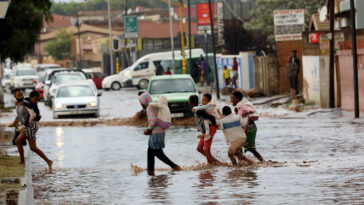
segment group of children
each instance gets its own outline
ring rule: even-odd
[[[247,162],[252,165],[254,163],[243,155],[243,150],[252,152],[260,161],[265,161],[256,149],[255,144],[255,140],[257,129],[255,122],[259,117],[254,105],[244,98],[241,92],[235,91],[231,96],[231,104],[235,107],[233,112],[229,106],[224,106],[220,111],[209,93],[203,94],[202,105],[199,105],[199,97],[195,95],[190,96],[189,103],[195,116],[197,126],[200,133],[197,137],[200,139],[196,150],[206,157],[208,164],[219,164],[218,160],[211,155],[211,147],[215,133],[218,129],[222,129],[227,144],[229,144],[228,155],[233,165],[237,165],[236,158]],[[148,127],[144,132],[145,135],[149,135],[148,150],[148,166],[147,170],[149,175],[154,175],[154,158],[155,156],[168,165],[175,171],[180,171],[182,168],[173,162],[164,154],[163,149],[165,146],[165,131],[171,126],[171,115],[168,106],[168,101],[166,97],[162,96],[158,96],[158,102],[154,103],[149,93],[145,92],[140,94],[139,100],[142,106],[146,110],[148,121]]]

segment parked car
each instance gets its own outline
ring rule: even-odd
[[[139,59],[132,65],[123,72],[113,75],[106,77],[103,82],[103,89],[107,90],[111,89],[118,90],[122,87],[136,87],[140,89],[146,89],[148,85],[149,79],[155,75],[155,71],[157,66],[164,60],[172,60],[172,52],[170,51],[168,52],[160,52],[148,54],[144,56]],[[192,49],[192,55],[204,55],[204,51],[201,49]],[[176,58],[181,56],[181,51],[175,51],[174,53]],[[186,50],[186,54],[188,54],[188,50]]]
[[[190,117],[193,115],[190,108],[189,103],[189,97],[192,95],[199,95],[198,90],[196,86],[194,81],[190,75],[180,74],[172,75],[156,76],[151,78],[148,86],[147,90],[151,95],[153,101],[157,102],[157,97],[163,95],[168,99],[168,105],[170,109],[173,118],[182,117]]]
[[[38,80],[38,76],[35,70],[30,68],[14,68],[11,75],[11,91],[13,91],[15,89],[24,89],[22,90],[29,89],[34,89],[35,87],[34,81],[36,81]]]
[[[102,83],[105,76],[104,74],[100,72],[96,72],[90,69],[82,69],[83,72],[85,72],[86,76],[87,79],[91,79],[94,83],[97,89],[102,89]]]
[[[95,117],[99,117],[99,96],[101,96],[101,91],[97,91],[94,86],[89,83],[85,81],[80,82],[74,82],[66,84],[61,85],[57,88],[53,102],[53,107],[52,105],[53,113],[53,118],[57,118],[60,116],[83,115],[94,115]]]
[[[5,92],[11,92],[11,75],[12,71],[9,69],[4,69],[3,77],[1,81],[1,85],[3,88]]]
[[[38,64],[36,67],[36,71],[39,72],[43,72],[49,70],[56,69],[60,69],[61,67],[60,65],[56,64]]]
[[[63,84],[68,83],[79,81],[85,81],[87,80],[85,74],[82,72],[78,71],[66,70],[68,71],[64,70],[63,71],[59,71],[53,72],[52,77],[51,75],[51,80],[46,81],[45,83],[47,86],[45,90],[44,91],[44,96],[45,104],[51,106],[52,106],[52,102],[53,98],[55,95],[58,87]],[[87,81],[87,83],[94,87],[96,86],[93,83],[93,81],[91,85],[90,81]]]

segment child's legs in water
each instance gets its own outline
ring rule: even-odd
[[[204,120],[204,125],[206,129],[206,132],[204,133],[206,137],[207,136],[210,135],[210,129],[211,121],[209,120]]]
[[[211,151],[211,147],[213,140],[213,138],[217,130],[217,127],[215,126],[210,126],[210,138],[208,140],[204,140],[204,143],[203,150],[207,159],[208,163],[212,163],[218,161],[212,156]]]

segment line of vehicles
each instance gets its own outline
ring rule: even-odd
[[[198,94],[198,90],[194,81],[190,75],[183,75],[182,66],[182,57],[180,51],[175,51],[175,65],[174,75],[159,76],[155,76],[157,66],[161,66],[165,70],[172,68],[172,52],[161,52],[149,54],[142,57],[129,67],[117,74],[106,77],[101,73],[92,71],[91,69],[67,69],[55,64],[42,64],[38,65],[34,68],[29,64],[18,64],[14,66],[12,70],[5,69],[2,85],[5,90],[10,92],[17,88],[24,89],[33,89],[38,91],[45,104],[52,108],[54,119],[63,116],[87,114],[97,117],[100,115],[99,100],[103,90],[119,90],[124,87],[135,87],[150,92],[155,102],[158,95],[165,95],[169,101],[169,106],[173,117],[188,117],[192,115],[189,108],[188,101],[189,95]],[[197,61],[200,57],[206,55],[202,49],[192,49],[192,57]]]

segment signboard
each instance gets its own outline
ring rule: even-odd
[[[138,17],[136,16],[125,16],[124,19],[124,37],[127,38],[138,38]]]
[[[217,23],[218,29],[217,27],[218,33],[218,43],[219,45],[223,45],[224,43],[223,30],[224,32],[224,24],[223,7],[223,2],[217,2]]]
[[[6,12],[7,14],[7,10],[8,8],[10,3],[9,0],[0,0],[0,19],[1,19],[5,18]]]
[[[197,26],[199,30],[207,30],[210,28],[211,22],[210,24],[210,19],[209,4],[207,3],[197,3]],[[214,4],[211,4],[212,16],[214,16]]]
[[[325,35],[320,35],[320,55],[329,55],[330,53],[330,43],[329,36]]]
[[[296,9],[292,10],[278,10],[274,11],[274,22],[275,40],[278,41],[302,40],[302,32],[304,29],[305,22],[304,19],[304,9]]]
[[[319,43],[319,39],[320,35],[319,33],[310,33],[309,36],[309,42],[312,43]]]

